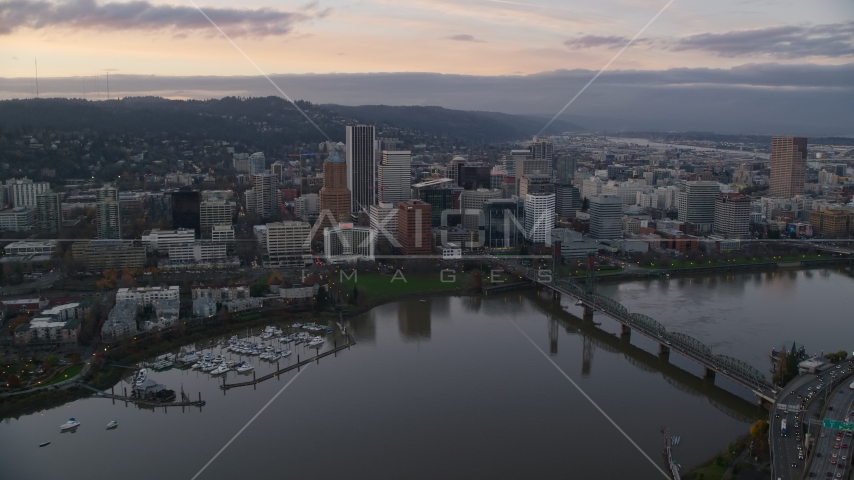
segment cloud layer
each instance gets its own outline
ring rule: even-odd
[[[678,40],[672,47],[673,51],[698,50],[710,52],[723,57],[735,57],[759,54],[764,54],[782,58],[796,58],[812,56],[837,57],[854,55],[854,20],[844,23],[807,26],[786,25],[767,28],[694,35]]]
[[[151,31],[160,30],[171,30],[179,36],[190,31],[209,31],[212,27],[200,12],[193,6],[153,4],[145,0],[99,3],[94,0],[69,0],[56,3],[44,0],[0,0],[0,35],[8,35],[21,28],[37,29],[60,28],[118,31],[123,30]],[[308,21],[328,15],[329,9],[315,13],[305,12],[289,12],[268,8],[249,9],[211,8],[202,7],[206,14],[230,36],[262,37],[288,34],[297,23]]]

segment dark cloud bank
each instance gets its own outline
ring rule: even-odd
[[[608,129],[697,130],[722,132],[854,135],[854,64],[835,66],[759,64],[726,69],[674,69],[662,71],[614,71],[603,74],[566,112],[562,118],[594,130]],[[293,98],[315,102],[348,105],[429,105],[457,109],[552,116],[596,73],[588,70],[569,70],[522,76],[478,76],[408,73],[272,75],[273,79]],[[128,96],[155,95],[173,98],[218,98],[226,95],[259,96],[275,95],[273,88],[262,77],[178,77],[111,74],[109,83],[113,95]],[[83,77],[39,79],[41,96],[83,97]],[[32,96],[32,78],[0,79],[0,94],[4,99]],[[95,98],[95,78],[89,77],[86,84],[88,98]],[[105,86],[101,78],[102,98]]]

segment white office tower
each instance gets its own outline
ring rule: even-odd
[[[532,193],[526,195],[524,204],[525,218],[525,236],[528,241],[537,244],[542,244],[546,242],[555,224],[555,193]]]
[[[356,213],[367,210],[377,202],[375,148],[376,141],[375,128],[371,125],[346,126],[346,146],[347,186],[351,193],[351,212]]]
[[[250,175],[257,174],[261,174],[265,172],[266,168],[266,160],[263,152],[255,152],[249,156],[248,172]]]
[[[49,183],[45,182],[34,182],[26,177],[22,179],[11,179],[6,181],[6,186],[9,196],[9,201],[13,207],[36,206],[36,196],[50,190]]]
[[[267,253],[264,262],[265,266],[272,267],[300,267],[312,264],[311,249],[311,225],[306,222],[287,221],[266,224],[267,237],[266,246]]]
[[[59,231],[62,225],[61,195],[57,193],[47,191],[36,196],[36,226],[39,232],[43,232],[54,233]]]
[[[275,178],[269,174],[256,174],[252,176],[253,188],[246,191],[246,212],[252,214],[256,214],[263,218],[270,218],[279,208],[281,198],[277,188]]]
[[[232,212],[231,203],[227,201],[202,201],[200,204],[200,226],[203,235],[207,236],[212,230],[214,226],[232,226]]]
[[[586,198],[589,199],[602,193],[602,189],[604,184],[600,180],[596,178],[586,179],[582,181],[581,194],[582,199]]]
[[[589,211],[590,218],[589,233],[589,237],[599,240],[622,238],[622,201],[619,196],[611,194],[602,194],[588,198],[589,202]]]
[[[370,206],[370,227],[376,231],[378,245],[384,244],[396,247],[400,246],[397,240],[397,216],[398,208],[397,204],[379,202],[377,205]]]
[[[691,181],[686,184],[685,190],[679,193],[678,220],[693,225],[695,230],[706,231],[710,230],[715,218],[715,204],[720,188],[718,182],[710,181]]]
[[[326,262],[332,264],[342,262],[349,263],[356,260],[374,261],[376,238],[376,232],[373,228],[356,226],[351,223],[342,223],[337,226],[325,228],[323,232],[324,242],[324,255]]]
[[[110,199],[96,203],[97,217],[97,235],[99,239],[121,239],[121,230],[120,207],[120,202]]]
[[[377,201],[396,204],[400,202],[404,202],[411,198],[411,151],[382,151],[382,162],[378,167],[378,196]]]

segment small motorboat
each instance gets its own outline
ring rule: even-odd
[[[66,423],[60,426],[62,432],[63,431],[74,429],[80,426],[80,422],[79,422],[73,417],[71,417]]]
[[[113,429],[117,428],[118,424],[117,421],[113,420],[107,424],[106,429]]]
[[[324,341],[321,337],[317,336],[318,337],[314,337],[309,343],[308,346],[312,348],[317,348],[323,345]]]
[[[39,445],[39,447],[43,447],[48,445],[52,442],[47,441],[49,442],[44,442]]]
[[[252,365],[247,363],[248,364],[244,364],[237,367],[236,370],[239,373],[245,373],[253,370],[254,368]]]
[[[135,384],[138,386],[142,385],[145,381],[147,376],[147,369],[145,368],[141,368],[138,372],[135,379]]]

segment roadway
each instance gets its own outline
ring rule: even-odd
[[[841,479],[847,479],[851,472],[851,463],[852,445],[854,441],[851,432],[845,432],[820,425],[820,433],[817,439],[807,477]],[[820,423],[824,418],[833,421],[843,421],[852,417],[852,405],[854,405],[854,391],[849,386],[851,378],[852,366],[850,361],[824,373],[827,378],[831,372],[837,372],[838,376],[845,379],[829,391],[825,390],[822,394],[829,397],[823,418],[818,418]]]
[[[804,459],[799,455],[804,451],[797,447],[803,447],[804,419],[810,420],[812,413],[818,409],[817,394],[809,399],[808,392],[817,390],[822,381],[818,376],[810,374],[800,375],[787,385],[784,390],[780,392],[774,407],[770,425],[770,447],[773,454],[772,470],[776,479],[781,480],[793,480],[802,478],[804,471]],[[781,428],[784,418],[787,423],[787,435],[782,437]]]

